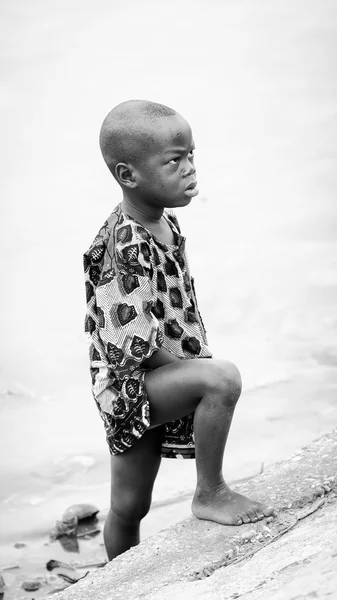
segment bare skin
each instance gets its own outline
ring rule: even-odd
[[[224,481],[222,474],[223,455],[236,404],[241,392],[241,378],[236,366],[229,362],[210,359],[197,359],[164,366],[146,374],[146,384],[151,406],[152,427],[174,420],[195,411],[194,428],[196,451],[197,485],[192,504],[192,511],[197,518],[215,521],[222,524],[231,525],[253,522],[274,514],[274,508],[248,498],[231,490]]]
[[[161,444],[161,431],[159,427],[145,433],[142,437],[129,451],[117,456],[111,456],[111,506],[104,525],[104,541],[109,561],[140,542],[140,523],[150,509],[153,485],[161,462],[160,448]]]
[[[196,451],[197,484],[192,504],[192,512],[199,519],[209,520],[226,525],[240,525],[244,523],[254,522],[275,514],[273,507],[246,497],[231,490],[224,480],[222,474],[223,455],[235,407],[241,391],[241,379],[237,368],[230,362],[207,359],[180,360],[163,348],[146,361],[154,369],[146,374],[146,386],[150,402],[152,426],[129,451],[111,458],[111,508],[103,530],[109,560],[140,542],[140,522],[150,508],[153,485],[160,465],[161,424],[175,420],[195,411],[194,424]]]
[[[122,454],[111,457],[111,505],[104,529],[105,546],[110,560],[138,543],[140,538],[140,523],[150,508],[154,482],[160,465],[161,425],[195,412],[194,425],[196,452],[197,484],[192,504],[193,514],[199,519],[209,520],[228,525],[238,525],[256,521],[275,514],[273,507],[242,496],[229,488],[222,476],[222,467],[225,448],[236,404],[241,392],[241,378],[236,366],[229,362],[206,359],[181,360],[162,347],[143,364],[149,370],[144,378],[150,404],[151,427],[134,446]],[[186,207],[197,193],[194,159],[194,142],[190,126],[180,115],[166,116],[155,123],[153,130],[153,144],[146,154],[137,163],[119,162],[115,168],[114,176],[123,190],[122,210],[150,230],[156,238],[167,244],[173,243],[172,233],[163,215],[164,208]]]

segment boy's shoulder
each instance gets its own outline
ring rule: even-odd
[[[98,232],[88,250],[85,254],[91,254],[94,249],[96,254],[99,247],[102,251],[105,248],[119,244],[131,243],[132,241],[149,242],[151,238],[151,234],[144,226],[122,211],[120,202],[112,212]],[[181,232],[177,217],[171,209],[166,209],[164,212],[165,217],[170,221],[179,233]]]
[[[123,212],[120,204],[118,204],[98,232],[87,251],[84,254],[84,269],[87,270],[100,272],[112,265],[114,255],[118,257],[121,252],[123,256],[127,252],[133,255],[135,246],[139,245],[144,253],[144,243],[149,242],[151,237],[149,231],[131,217]]]
[[[151,260],[151,241],[152,235],[145,227],[123,212],[119,203],[98,232],[88,250],[84,253],[83,260],[87,281],[95,287],[110,282],[115,276],[117,271],[121,269],[123,273],[127,272],[131,275],[140,274],[148,274],[152,277],[154,267]],[[165,216],[172,224],[180,236],[180,229],[178,221],[174,213],[169,210],[165,210]],[[158,264],[156,259],[157,251],[153,247],[154,265]]]
[[[148,276],[152,279],[153,269],[151,258],[151,234],[147,229],[128,215],[122,212],[119,204],[111,214],[100,229],[89,248],[84,254],[83,260],[86,279],[86,286],[90,284],[89,294],[89,300],[93,294],[92,287],[95,289],[106,284],[110,284],[115,278],[118,273],[128,294],[134,286],[138,287],[137,277],[141,275]]]
[[[106,254],[111,258],[117,249],[127,245],[137,244],[143,246],[151,241],[151,234],[144,226],[122,211],[121,204],[118,204],[98,232],[89,248],[84,254],[84,262],[86,267],[99,264],[104,258]],[[171,209],[166,209],[164,212],[165,217],[170,221],[179,234],[181,234],[179,223],[177,217]]]
[[[140,233],[146,230],[130,217],[122,212],[120,203],[118,204],[99,230],[86,253],[87,254],[91,252],[93,248],[101,248],[106,247],[117,242],[121,242],[123,243],[129,241],[134,235],[138,233],[138,228]]]

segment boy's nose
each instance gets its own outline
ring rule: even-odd
[[[183,177],[185,177],[193,175],[196,171],[196,170],[193,164],[189,163],[189,165],[188,167],[183,169],[182,172]]]

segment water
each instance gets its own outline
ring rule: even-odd
[[[113,105],[130,97],[147,98],[173,106],[189,120],[194,131],[200,195],[178,213],[196,282],[199,304],[215,356],[233,359],[242,371],[245,391],[235,418],[225,466],[226,477],[235,480],[257,473],[261,467],[281,459],[337,423],[336,392],[337,337],[336,140],[336,4],[327,0],[322,4],[310,0],[215,2],[172,2],[164,7],[150,1],[113,3],[102,0],[93,7],[91,2],[32,2],[4,2],[2,23],[5,88],[2,105],[2,120],[7,139],[0,156],[4,168],[1,214],[1,262],[3,290],[1,300],[1,494],[3,561],[9,560],[9,546],[19,538],[45,535],[71,501],[96,501],[104,510],[109,502],[109,466],[102,426],[91,398],[87,354],[82,331],[85,307],[81,255],[121,196],[100,156],[97,139],[101,121]],[[145,535],[186,515],[187,505],[166,503],[194,489],[194,461],[164,461],[155,490],[155,508],[144,527]]]

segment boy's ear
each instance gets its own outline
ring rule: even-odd
[[[115,173],[117,181],[122,185],[129,188],[133,188],[137,186],[136,179],[134,175],[134,171],[132,166],[125,163],[118,163],[115,168]]]

